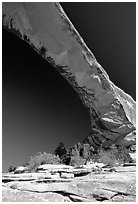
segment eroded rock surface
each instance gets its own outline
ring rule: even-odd
[[[40,55],[51,63],[56,69],[71,85],[79,95],[84,105],[89,109],[91,121],[91,143],[96,148],[102,145],[105,146],[109,146],[114,143],[123,146],[127,147],[135,143],[135,131],[136,127],[135,120],[135,113],[136,105],[132,97],[116,86],[111,82],[107,73],[98,62],[70,21],[63,10],[59,3],[47,3],[49,2],[41,3],[32,2],[20,3],[22,2],[11,3],[5,2],[3,5],[3,27],[10,31],[29,43]]]
[[[20,202],[71,202],[87,202],[106,201],[115,202],[113,201],[122,202],[126,201],[131,202],[136,202],[136,169],[135,165],[130,167],[114,167],[114,171],[110,171],[110,168],[104,169],[100,171],[92,171],[87,175],[69,179],[44,179],[46,173],[40,174],[42,173],[35,173],[35,180],[21,180],[23,176],[27,178],[27,175],[23,173],[22,175],[20,174],[16,175],[12,174],[3,174],[2,193],[2,199],[4,203],[4,201],[13,202],[17,201]],[[12,179],[7,182],[6,177]],[[21,179],[16,180],[15,176]],[[29,172],[28,175],[29,178]]]

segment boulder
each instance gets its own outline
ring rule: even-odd
[[[25,172],[27,169],[28,168],[23,166],[19,166],[15,169],[14,173],[16,174]]]
[[[84,168],[89,169],[95,169],[104,167],[106,165],[104,163],[100,163],[96,162],[94,163],[88,163],[85,165],[83,165]]]
[[[84,176],[89,174],[91,171],[91,169],[81,168],[74,168],[73,171],[74,177]]]
[[[66,179],[70,178],[74,178],[74,174],[72,173],[68,173],[62,172],[60,176],[62,178],[66,178],[64,179],[68,178]]]
[[[132,158],[132,162],[135,163],[136,163],[136,153],[129,153],[130,157]]]

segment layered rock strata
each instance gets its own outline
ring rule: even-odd
[[[23,202],[27,201],[34,202],[40,201],[47,202],[63,202],[67,201],[74,202],[94,202],[98,201],[123,202],[136,202],[136,166],[122,167],[116,167],[113,169],[107,167],[106,170],[102,164],[95,163],[91,167],[91,173],[84,176],[82,176],[71,178],[71,174],[65,173],[60,175],[65,177],[61,178],[55,176],[55,178],[49,178],[46,172],[40,173],[28,173],[16,174],[6,173],[2,175],[2,198],[3,202],[18,202]],[[96,170],[99,164],[100,166],[100,171]],[[92,171],[94,167],[95,171]]]
[[[111,82],[107,73],[98,62],[70,21],[59,3],[52,3],[44,2],[39,3],[29,2],[23,3],[19,2],[13,3],[5,2],[3,5],[3,25],[5,29],[12,32],[27,42],[45,59],[66,79],[79,95],[84,105],[89,109],[91,121],[91,144],[96,148],[102,146],[109,146],[115,144],[127,147],[135,143],[135,131],[136,127],[135,118],[135,113],[136,105],[132,97],[116,86]]]

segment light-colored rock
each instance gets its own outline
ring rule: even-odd
[[[88,163],[85,165],[83,165],[84,168],[89,169],[95,169],[104,167],[106,165],[104,163],[100,163],[96,162],[94,163]]]
[[[72,166],[60,164],[58,165],[49,164],[46,164],[38,166],[37,170],[39,171],[50,170],[48,171],[53,170],[71,170],[74,168]]]
[[[133,162],[136,163],[136,153],[129,153],[130,157],[131,157]]]
[[[31,173],[31,178],[34,179],[40,180],[41,179],[46,179],[47,177],[47,179],[51,178],[51,174],[48,172],[44,172],[46,173]]]
[[[80,202],[90,202],[105,201],[109,202],[116,201],[120,201],[124,202],[127,201],[136,202],[136,168],[134,166],[130,168],[126,167],[122,167],[116,172],[108,172],[92,173],[86,176],[82,177],[77,177],[69,180],[71,182],[59,182],[63,180],[61,179],[57,179],[58,182],[48,182],[26,181],[16,181],[5,183],[4,182],[2,191],[3,197],[3,202],[6,201],[10,202],[15,201],[20,201],[24,202],[25,201],[30,202],[32,198],[33,202],[37,201],[41,201],[50,202],[55,201],[59,202],[63,201],[64,203],[64,198],[67,198],[68,201]],[[53,181],[50,178],[49,181]],[[63,179],[67,181],[69,179]],[[60,200],[57,198],[63,198]]]
[[[14,172],[15,174],[22,173],[26,170],[27,170],[27,167],[22,166],[18,166],[15,170]]]
[[[2,191],[3,191],[2,196],[2,201],[5,202],[49,202],[47,203],[52,202],[71,202],[71,200],[67,197],[63,195],[56,193],[52,192],[42,193],[44,192],[40,193],[32,192],[19,190],[6,188],[3,188]]]
[[[136,166],[129,166],[125,167],[119,166],[120,167],[115,167],[117,173],[118,172],[136,172]]]
[[[8,179],[15,181],[22,180],[26,181],[24,180],[35,180],[50,179],[51,177],[51,173],[47,172],[43,173],[28,173],[14,174],[4,174],[2,178],[4,182],[5,181],[6,183],[6,180],[10,180]]]
[[[61,176],[59,177],[64,178],[74,178],[74,174],[72,173],[66,173],[65,172],[61,173]]]

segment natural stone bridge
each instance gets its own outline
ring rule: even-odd
[[[84,105],[89,109],[91,121],[91,144],[96,148],[102,145],[105,146],[109,146],[114,143],[123,146],[128,147],[135,143],[135,131],[136,127],[135,118],[135,113],[136,105],[132,97],[116,86],[111,82],[108,75],[102,67],[97,61],[93,54],[89,49],[66,15],[59,3],[34,3],[30,2],[24,3],[15,2],[9,3],[3,3],[3,24],[4,28],[12,32],[27,42],[45,59],[50,62],[62,76],[66,79],[79,95]]]

